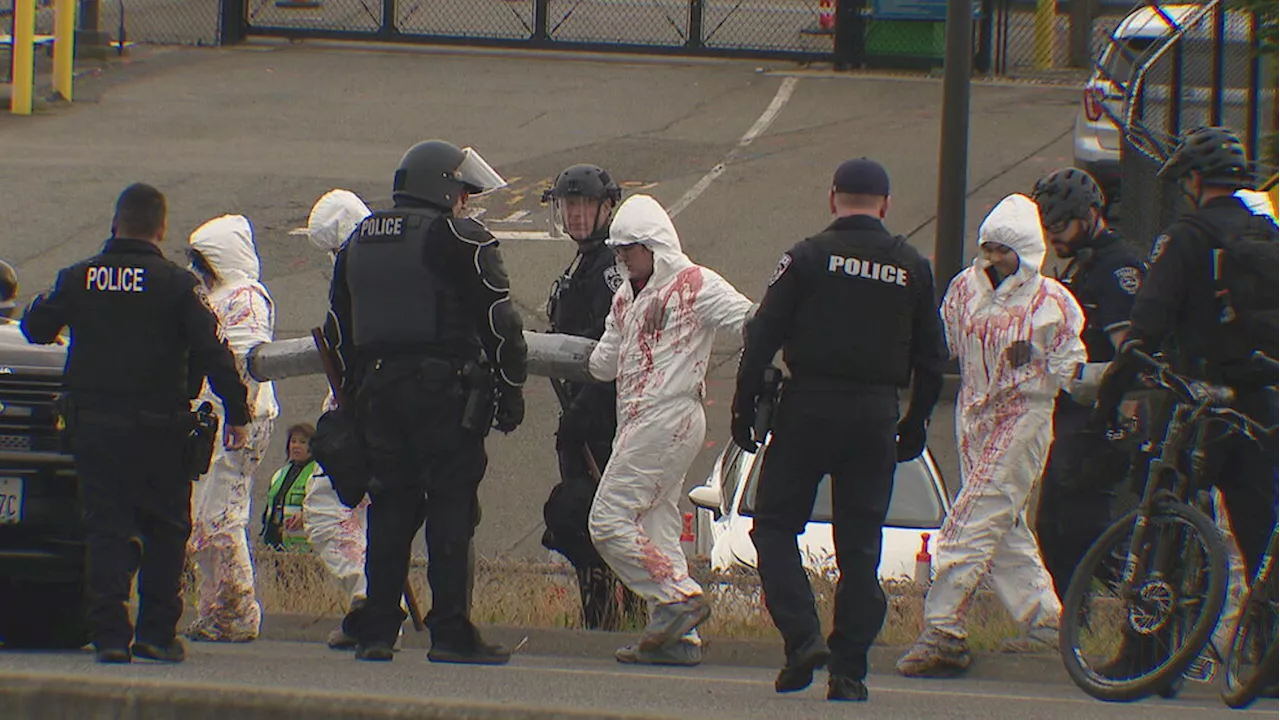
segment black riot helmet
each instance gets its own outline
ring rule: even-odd
[[[481,195],[505,186],[507,182],[472,148],[460,148],[446,141],[431,140],[415,144],[403,156],[395,173],[393,184],[393,198],[399,201],[407,199],[420,201],[447,210],[452,208],[461,194]]]
[[[575,164],[562,171],[557,177],[552,187],[545,190],[541,198],[543,203],[551,203],[551,225],[556,236],[569,235],[579,242],[600,242],[607,236],[609,217],[622,198],[622,189],[603,168],[589,164]],[[571,211],[566,211],[566,204],[573,204],[572,198],[596,201],[586,211],[587,215],[572,216]]]
[[[1160,180],[1178,181],[1192,172],[1199,172],[1205,184],[1231,187],[1236,189],[1251,186],[1254,181],[1243,145],[1234,131],[1221,127],[1200,127],[1187,132],[1181,137],[1177,146],[1158,172]]]
[[[0,260],[0,317],[13,317],[16,310],[16,300],[19,288],[17,275],[15,269],[5,261]]]
[[[1074,219],[1080,219],[1087,222],[1091,219],[1090,210],[1097,209],[1100,213],[1105,204],[1104,194],[1094,178],[1088,173],[1076,168],[1065,168],[1053,172],[1037,181],[1032,192],[1032,198],[1037,204],[1040,213],[1042,225],[1047,228],[1061,226]]]
[[[606,170],[592,164],[577,164],[567,168],[558,175],[553,186],[543,193],[542,202],[549,202],[557,198],[572,196],[581,196],[595,198],[600,200],[609,199],[616,205],[621,199],[622,190],[612,179]]]

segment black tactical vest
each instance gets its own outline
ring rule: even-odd
[[[896,238],[881,229],[829,230],[804,241],[804,257],[794,259],[807,265],[803,277],[813,283],[797,309],[792,332],[784,348],[784,359],[796,378],[826,378],[864,385],[906,387],[910,380],[910,360],[917,271],[922,267],[917,253],[902,238]]]
[[[351,323],[352,341],[356,348],[373,346],[410,347],[435,345],[443,340],[440,316],[446,301],[442,296],[448,291],[448,282],[430,269],[424,259],[431,225],[442,216],[437,210],[423,208],[397,208],[376,212],[361,222],[346,249],[346,280],[351,298],[352,314]]]

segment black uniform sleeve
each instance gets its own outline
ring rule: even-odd
[[[190,350],[191,363],[202,370],[215,394],[222,400],[226,423],[231,426],[242,426],[248,424],[250,417],[247,401],[247,389],[240,377],[233,354],[227,344],[218,337],[218,322],[212,311],[196,291],[194,278],[184,273],[177,281],[181,285],[180,304],[180,313],[184,336]]]
[[[50,344],[57,341],[59,334],[71,321],[71,301],[69,286],[72,281],[69,276],[71,268],[60,271],[52,289],[38,296],[32,301],[21,319],[20,328],[29,342],[41,344]]]
[[[916,419],[928,419],[940,397],[945,366],[949,356],[942,323],[939,313],[931,266],[927,259],[920,257],[915,268],[916,285],[910,357],[912,366],[912,391],[907,413],[908,417]]]
[[[526,364],[527,348],[523,335],[523,323],[510,298],[510,285],[495,238],[484,227],[474,220],[449,218],[447,222],[452,233],[465,250],[464,254],[472,267],[460,270],[459,280],[464,302],[474,318],[475,327],[499,381],[509,387],[517,388],[523,386],[527,373]]]
[[[1152,248],[1148,271],[1142,287],[1135,297],[1130,315],[1129,338],[1140,340],[1149,353],[1158,348],[1173,330],[1181,313],[1185,291],[1190,285],[1190,273],[1196,264],[1196,239],[1176,224],[1167,233],[1157,237]]]
[[[351,324],[351,300],[348,286],[346,281],[347,263],[346,245],[344,244],[337,254],[329,293],[330,307],[323,329],[323,333],[330,347],[335,350],[341,376],[342,388],[349,394],[354,391],[353,378],[354,358],[350,357],[353,347],[349,341]]]
[[[746,324],[744,345],[737,378],[736,397],[744,400],[756,397],[766,368],[787,339],[795,315],[806,288],[804,279],[805,251],[804,243],[799,243],[783,255],[770,281],[760,305],[752,319]]]
[[[1146,271],[1144,264],[1132,261],[1128,261],[1112,267],[1102,268],[1106,275],[1098,279],[1096,295],[1096,306],[1090,319],[1094,326],[1108,333],[1126,328],[1129,323],[1136,296],[1141,289]]]

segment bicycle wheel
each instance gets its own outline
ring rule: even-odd
[[[1073,576],[1063,602],[1060,653],[1071,680],[1092,697],[1108,701],[1133,701],[1160,691],[1176,680],[1205,645],[1221,613],[1227,585],[1227,559],[1220,533],[1209,518],[1182,503],[1160,503],[1148,519],[1131,584],[1122,583],[1123,572],[1132,541],[1138,512],[1131,512],[1109,528],[1090,549]]]
[[[1224,662],[1224,681],[1221,691],[1222,700],[1231,708],[1244,708],[1251,704],[1259,695],[1268,682],[1275,683],[1277,676],[1277,576],[1273,567],[1263,583],[1252,586],[1243,601],[1240,614],[1232,631]]]

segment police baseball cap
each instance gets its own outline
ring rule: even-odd
[[[833,177],[833,186],[836,192],[840,193],[862,195],[889,196],[890,192],[889,176],[883,166],[873,160],[864,157],[845,161],[839,166]]]

